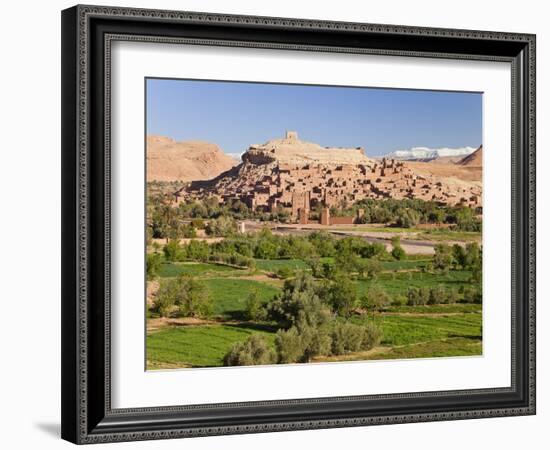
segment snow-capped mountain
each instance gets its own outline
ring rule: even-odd
[[[398,150],[388,153],[384,157],[389,159],[406,160],[417,160],[428,161],[443,157],[464,157],[473,153],[477,149],[474,147],[446,148],[448,147],[433,149],[426,147],[415,147],[405,150]]]

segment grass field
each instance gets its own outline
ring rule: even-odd
[[[147,368],[152,369],[187,367],[210,367],[222,365],[224,356],[233,344],[244,341],[253,333],[260,333],[266,337],[270,345],[274,345],[276,329],[268,324],[256,324],[245,320],[246,301],[251,292],[257,292],[262,302],[269,302],[281,289],[283,281],[275,278],[271,275],[282,267],[297,270],[308,270],[307,262],[296,259],[256,260],[256,269],[239,269],[224,265],[193,262],[163,263],[160,270],[160,282],[184,274],[195,277],[205,284],[212,300],[213,312],[210,322],[184,325],[174,325],[149,331],[147,335]],[[351,317],[351,321],[357,323],[373,321],[382,328],[383,339],[379,346],[365,353],[318,358],[319,361],[336,361],[378,359],[396,359],[453,356],[480,355],[482,350],[482,305],[461,303],[448,305],[410,306],[389,306],[383,312]],[[432,260],[419,254],[401,261],[381,261],[382,271],[374,280],[357,280],[356,284],[359,296],[363,295],[370,286],[377,285],[383,288],[390,297],[405,297],[409,287],[430,287],[442,285],[447,289],[470,285],[471,272],[452,269],[448,275],[422,271]],[[321,261],[332,262],[333,258],[325,258]]]
[[[231,325],[210,325],[206,326],[175,327],[151,333],[147,337],[147,356],[148,366],[153,366],[157,368],[162,368],[164,364],[172,366],[176,365],[182,367],[198,367],[221,366],[224,355],[232,344],[246,340],[248,336],[254,332],[263,334],[272,342],[275,336],[273,332],[269,333],[258,329],[242,327]]]
[[[213,312],[214,316],[221,316],[227,319],[240,320],[243,318],[243,313],[248,295],[257,290],[260,299],[266,302],[272,299],[274,295],[278,293],[279,289],[270,284],[262,282],[251,280],[224,278],[212,278],[204,281],[210,292],[213,303]]]

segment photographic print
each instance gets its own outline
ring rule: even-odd
[[[147,78],[145,82],[146,98],[146,252],[146,370],[169,369],[449,357],[482,356],[482,267],[483,159],[482,92],[462,92],[200,80]]]

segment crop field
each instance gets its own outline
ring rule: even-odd
[[[201,281],[208,291],[212,302],[211,319],[190,324],[175,324],[149,330],[147,334],[147,369],[157,369],[181,367],[209,367],[222,366],[224,356],[232,345],[245,341],[251,334],[259,334],[265,337],[270,346],[274,347],[277,327],[268,323],[254,322],[246,319],[246,301],[252,293],[263,303],[269,303],[282,289],[284,280],[278,279],[274,274],[283,267],[293,270],[309,271],[308,263],[299,259],[255,259],[254,269],[238,269],[231,266],[190,261],[186,262],[163,263],[159,272],[160,284],[181,275],[192,276]],[[383,310],[363,315],[353,315],[348,321],[357,324],[374,323],[382,329],[383,337],[378,346],[369,351],[336,356],[317,357],[311,362],[417,358],[478,355],[482,354],[482,306],[478,304],[455,303],[429,305],[409,306],[405,304],[386,306]],[[452,289],[468,286],[471,274],[464,270],[453,270],[446,273],[429,272],[424,269],[431,261],[428,257],[412,256],[402,261],[380,261],[381,271],[374,279],[358,279],[353,282],[359,297],[365,294],[373,286],[383,287],[390,297],[404,299],[409,288],[441,286]],[[322,262],[334,263],[334,258],[322,258]]]

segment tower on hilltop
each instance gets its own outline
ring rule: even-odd
[[[293,140],[298,140],[298,133],[295,131],[286,131],[286,139]]]

